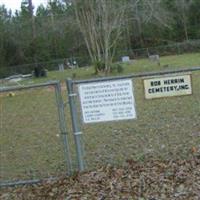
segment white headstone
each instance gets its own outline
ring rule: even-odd
[[[59,64],[59,71],[64,71],[64,65],[63,64]]]
[[[130,57],[128,56],[123,56],[122,58],[122,62],[130,62]]]

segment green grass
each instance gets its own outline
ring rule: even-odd
[[[125,121],[109,123],[105,123],[83,126],[87,155],[86,159],[89,166],[95,166],[99,164],[106,163],[118,164],[125,163],[125,159],[143,160],[147,160],[151,158],[159,159],[165,159],[186,158],[192,147],[200,147],[200,125],[199,121],[200,117],[200,72],[196,72],[192,74],[193,80],[193,95],[149,100],[145,100],[143,88],[142,79],[137,79],[133,80],[135,93],[137,116],[137,120]]]
[[[1,123],[1,138],[0,142],[1,150],[1,179],[13,179],[18,173],[18,178],[28,177],[29,178],[34,178],[45,177],[53,174],[57,171],[66,172],[66,168],[64,165],[64,157],[61,140],[57,135],[60,133],[55,99],[55,95],[51,88],[45,88],[43,89],[38,89],[26,90],[19,92],[15,92],[15,97],[9,97],[5,94],[0,97],[1,113],[0,111]],[[36,170],[40,168],[40,171]]]
[[[105,165],[106,163],[118,165],[124,164],[127,159],[132,159],[141,161],[153,158],[169,159],[174,158],[182,158],[186,157],[193,146],[198,147],[200,144],[200,71],[192,73],[193,95],[151,100],[145,100],[144,95],[142,79],[133,79],[137,114],[137,120],[103,123],[88,125],[81,124],[85,146],[85,160],[88,168],[92,168],[98,165]],[[0,155],[1,160],[0,165],[0,179],[5,180],[39,178],[65,173],[66,169],[61,139],[57,135],[59,132],[59,126],[55,96],[52,86],[41,89],[34,89],[15,92],[15,97],[10,97],[5,94],[0,94],[0,124],[1,128],[0,139],[0,146],[1,150]],[[136,61],[136,63],[124,65],[124,74],[111,74],[113,75],[122,75],[148,71],[167,70],[163,66],[168,65],[167,69],[185,68],[200,65],[200,53],[175,56],[161,57],[161,67],[155,64],[150,62],[146,59]],[[48,77],[41,79],[34,79],[20,83],[25,84],[37,83],[52,80],[64,80],[76,73],[76,78],[81,79],[92,78],[94,75],[93,67],[73,70],[67,70],[63,73],[59,72],[49,72]],[[75,150],[72,134],[69,107],[67,104],[66,109],[66,119],[68,130],[70,134],[69,141],[73,156],[73,161],[74,167],[76,162],[75,157]],[[66,90],[63,90],[63,98],[66,103]],[[77,98],[77,107],[79,108],[79,102]],[[82,116],[79,110],[79,116]]]
[[[169,56],[161,57],[160,61],[161,65],[159,67],[156,63],[152,62],[147,59],[140,59],[135,61],[135,62],[128,64],[123,64],[124,68],[124,69],[123,73],[117,73],[109,74],[115,76],[124,75],[132,73],[137,73],[141,72],[166,70],[184,68],[192,67],[196,66],[200,66],[200,53],[195,53],[193,54],[188,54]],[[60,80],[62,81],[67,79],[68,78],[81,79],[85,79],[97,77],[99,76],[94,75],[95,73],[94,68],[92,67],[85,67],[87,68],[82,68],[70,70],[65,70],[64,72],[54,71],[49,71],[48,73],[48,77],[46,78],[34,78],[30,80],[22,81],[19,83],[24,84],[28,84],[39,83],[48,81],[53,80]],[[102,75],[103,74],[99,75],[101,77]]]

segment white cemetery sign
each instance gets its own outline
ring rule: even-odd
[[[146,99],[151,99],[165,97],[175,96],[188,95],[192,94],[191,75],[189,74],[185,75],[177,75],[167,76],[152,78],[144,80],[144,84],[145,96]]]

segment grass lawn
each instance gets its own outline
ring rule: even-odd
[[[200,148],[200,71],[192,73],[193,94],[189,96],[185,96],[150,100],[144,100],[143,82],[141,78],[133,79],[137,114],[137,120],[103,123],[88,125],[81,124],[85,146],[85,160],[88,168],[93,168],[99,165],[111,164],[116,165],[124,164],[127,159],[132,159],[142,161],[153,158],[157,159],[160,158],[166,160],[187,157],[189,151],[194,147]],[[0,94],[0,124],[1,129],[0,138],[0,146],[1,150],[0,155],[1,160],[0,165],[0,179],[4,180],[41,178],[64,173],[66,171],[61,140],[58,136],[59,132],[59,127],[55,97],[53,88],[49,87],[47,88],[26,90],[15,93],[15,96],[10,97],[5,94]],[[133,73],[184,68],[195,66],[200,66],[200,53],[175,56],[167,56],[161,58],[161,67],[155,64],[150,62],[146,59],[138,60],[134,63],[124,65],[124,70],[123,74],[111,74],[114,75],[123,75]],[[74,77],[78,79],[94,78],[94,71],[92,67],[72,70],[67,70],[64,72],[49,72],[47,78],[26,80],[20,84],[28,84],[44,82],[50,80],[64,80],[69,77]],[[70,135],[70,145],[73,153],[73,164],[75,165],[73,138],[71,135],[71,123],[68,104],[66,107],[66,120]],[[63,91],[64,102],[67,102],[65,89]],[[79,106],[78,100],[76,105]]]
[[[24,90],[19,92],[15,92],[15,97],[10,97],[6,95],[0,97],[1,111],[0,110],[1,125],[0,144],[1,150],[0,154],[1,158],[1,173],[0,175],[1,179],[12,179],[18,174],[17,178],[22,178],[26,177],[31,178],[35,178],[44,177],[52,175],[57,171],[61,172],[66,172],[66,168],[64,165],[64,157],[61,140],[59,136],[59,126],[55,96],[52,88],[44,88],[42,89],[38,89]]]
[[[124,75],[132,73],[137,73],[141,72],[166,70],[184,68],[192,67],[196,66],[200,66],[200,53],[195,53],[193,54],[187,54],[161,57],[160,60],[161,65],[159,67],[156,63],[152,62],[151,63],[148,59],[144,59],[136,60],[136,61],[129,64],[124,64],[124,69],[123,73],[114,73],[110,75]],[[84,79],[93,78],[95,77],[94,72],[94,68],[92,67],[84,67],[86,68],[82,68],[70,70],[66,70],[63,72],[48,71],[48,77],[46,78],[35,78],[31,80],[27,81],[22,81],[21,84],[28,84],[39,83],[51,80],[66,80],[67,78]]]

